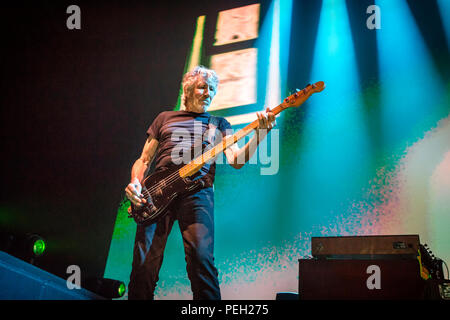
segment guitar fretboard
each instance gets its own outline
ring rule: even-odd
[[[258,119],[249,124],[245,127],[234,134],[226,138],[220,143],[215,146],[193,160],[181,168],[179,172],[180,177],[184,178],[192,175],[199,171],[204,164],[213,159],[226,149],[228,148],[249,134],[258,127]],[[301,90],[303,91],[298,92],[298,97],[296,98],[298,105],[302,104],[303,102],[307,100],[311,93],[306,90]],[[282,103],[270,111],[275,114],[274,115],[278,114],[287,108],[290,107],[287,103],[287,99]]]

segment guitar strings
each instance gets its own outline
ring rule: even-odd
[[[173,183],[178,179],[176,178],[181,178],[178,173],[180,171],[176,171],[172,173],[172,174],[165,178],[160,181],[156,184],[150,188],[146,189],[142,192],[143,195],[147,197],[151,195],[149,194],[152,193],[163,185],[163,183],[167,186],[171,185]],[[198,164],[192,163],[188,163],[187,166],[193,166],[194,164],[196,165]],[[210,150],[206,152],[203,156],[207,154],[206,153],[210,152],[211,148]]]
[[[163,179],[159,182],[150,188],[148,189],[146,189],[147,196],[158,188],[164,183],[166,186],[171,184],[179,177],[181,178],[178,173],[179,171],[180,170],[173,172],[172,174],[167,177]],[[192,166],[193,164],[194,163],[189,163],[185,166]],[[145,190],[143,193],[144,194]]]
[[[150,188],[146,189],[142,192],[143,195],[148,196],[154,191],[160,187],[163,183],[167,186],[171,184],[177,180],[177,178],[181,178],[178,173],[180,171],[176,171],[172,173],[172,174],[165,178],[160,181],[156,184]],[[195,159],[194,158],[194,162],[189,163],[185,166],[189,166],[194,167],[199,165],[195,163]],[[201,156],[205,157],[208,153],[211,154],[211,149],[210,149]]]
[[[149,197],[154,191],[161,187],[163,183],[167,186],[171,185],[173,183],[178,179],[176,178],[181,178],[178,173],[180,171],[176,171],[164,179],[160,181],[153,186],[149,188],[142,191],[142,193],[145,197]],[[222,150],[215,152],[215,155],[217,155],[224,151],[227,147],[227,143],[230,142],[234,142],[229,144],[231,145],[237,142],[237,140],[239,140],[242,138],[238,138],[240,135],[238,131],[236,134],[226,139],[222,142]],[[213,151],[218,145],[216,145],[216,146],[208,150],[208,151],[201,155],[201,156],[206,157],[210,156]],[[189,166],[198,165],[194,163],[189,163],[185,166]],[[249,132],[243,135],[243,137],[247,135]],[[243,132],[240,134],[245,133]],[[232,138],[235,137],[237,138]]]
[[[150,188],[146,189],[142,192],[143,195],[147,197],[152,193],[159,188],[160,188],[163,183],[167,186],[171,184],[176,181],[179,176],[178,171],[176,171]],[[207,157],[211,155],[212,151],[217,147],[215,146],[203,154],[202,155],[203,157]],[[190,166],[197,165],[195,162],[195,158],[193,163],[189,163],[185,166]],[[224,148],[218,152],[214,153],[217,155],[221,153],[225,148]],[[226,146],[227,139],[226,141],[225,139],[222,145],[224,144]]]

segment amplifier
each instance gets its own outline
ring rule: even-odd
[[[299,259],[299,300],[399,300],[408,299],[417,300],[426,298],[424,290],[426,281],[420,277],[420,269],[418,260],[406,259],[374,259],[366,260],[360,259],[356,260],[346,259]]]
[[[353,236],[331,237],[311,237],[311,248],[312,256],[318,258],[360,259],[385,258],[408,258],[415,259],[417,258],[420,242],[419,235],[378,235],[374,236]]]

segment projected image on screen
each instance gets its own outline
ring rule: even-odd
[[[258,4],[251,5],[218,12],[217,27],[215,35],[215,41],[214,45],[217,46],[258,38],[259,19],[260,5]]]
[[[256,103],[256,72],[257,52],[257,48],[252,48],[215,55],[211,57],[211,68],[217,72],[221,80],[218,89],[218,93],[210,106],[209,111]]]
[[[256,94],[257,64],[257,48],[247,48],[249,49],[236,50],[210,56],[210,67],[215,70],[221,79],[218,90],[218,94],[213,101],[209,111],[257,103]],[[237,43],[258,38],[259,16],[259,4],[255,4],[219,12],[217,20],[217,27],[215,35],[216,42],[214,44],[216,47],[233,43]]]

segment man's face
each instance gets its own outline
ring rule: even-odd
[[[200,76],[195,83],[193,92],[191,98],[191,111],[198,112],[206,112],[212,101],[216,93],[215,87],[204,78]]]

